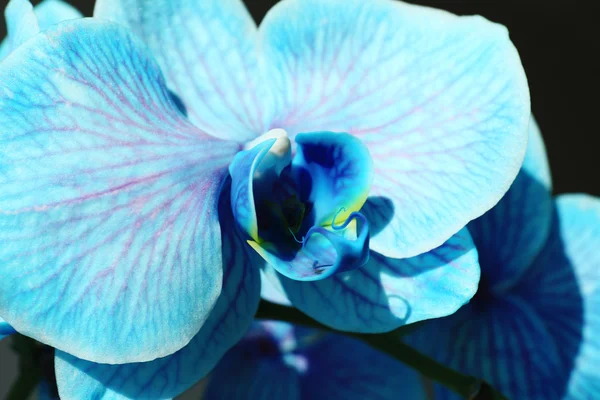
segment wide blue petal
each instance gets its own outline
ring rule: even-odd
[[[561,356],[563,376],[555,385],[560,385],[564,393],[563,398],[577,400],[600,398],[600,317],[600,216],[600,199],[587,195],[559,195],[556,201],[556,216],[550,239],[525,278],[519,289],[538,312],[555,340]]]
[[[454,312],[471,298],[476,291],[479,279],[479,268],[476,251],[468,231],[464,228],[441,246],[425,254],[407,259],[391,259],[371,251],[369,263],[355,270],[340,273],[323,280],[312,282],[300,282],[289,279],[267,268],[265,272],[269,279],[279,281],[287,297],[293,305],[320,322],[337,329],[359,332],[385,332],[421,320],[445,316]]]
[[[452,316],[429,322],[425,327],[406,338],[413,345],[458,370],[484,378],[510,398],[529,400],[546,399],[567,399],[580,400],[597,398],[600,394],[600,373],[597,367],[600,362],[600,342],[597,334],[600,329],[599,307],[600,301],[600,255],[597,250],[600,245],[600,200],[587,195],[566,195],[558,197],[550,218],[552,223],[547,241],[532,265],[511,289],[500,294],[479,291],[469,304]],[[448,398],[444,393],[439,398]]]
[[[16,332],[13,327],[6,322],[6,321],[1,318],[0,319],[0,340],[1,340],[10,335],[16,333]]]
[[[361,141],[345,133],[321,132],[312,132],[298,135],[294,139],[298,145],[296,153],[292,161],[292,166],[300,192],[303,200],[308,200],[312,205],[312,212],[314,216],[314,224],[321,226],[343,223],[353,211],[359,211],[367,199],[373,179],[373,162],[368,150]],[[332,221],[335,215],[337,221]]]
[[[389,400],[403,398],[414,400],[426,400],[424,388],[417,373],[395,360],[360,341],[346,337],[280,323],[263,322],[225,356],[210,378],[204,398],[208,400],[220,399],[225,400],[288,399],[324,400],[329,399],[358,399]]]
[[[40,30],[44,30],[53,25],[62,21],[72,19],[81,18],[83,17],[79,11],[67,3],[60,0],[44,0],[33,8],[34,13]],[[9,54],[13,47],[10,37],[0,43],[0,61]],[[28,23],[27,18],[25,20],[21,20],[21,23]]]
[[[200,331],[187,346],[170,356],[145,363],[114,365],[97,364],[81,360],[62,352],[57,352],[55,365],[60,394],[63,399],[85,399],[89,398],[106,400],[112,399],[167,398],[174,397],[189,388],[210,371],[221,358],[225,352],[241,338],[251,324],[258,305],[260,290],[259,268],[262,259],[246,244],[244,232],[235,229],[222,231],[224,269],[223,289],[214,309]],[[228,192],[221,196],[219,213],[222,226],[236,226],[232,216]]]
[[[479,253],[479,258],[482,271],[482,284],[488,292],[498,293],[508,290],[518,282],[520,277],[529,267],[545,243],[550,230],[553,203],[551,192],[550,172],[542,138],[536,123],[532,120],[530,124],[529,142],[524,164],[516,179],[507,193],[496,206],[481,217],[467,224]]]
[[[504,28],[478,17],[456,17],[446,12],[388,0],[291,0],[278,3],[266,16],[258,31],[266,73],[278,108],[277,115],[270,127],[286,129],[290,134],[323,130],[347,132],[357,136],[367,145],[374,160],[375,176],[370,195],[389,199],[391,216],[387,225],[373,238],[372,249],[389,257],[410,257],[437,247],[472,220],[491,208],[502,196],[518,173],[525,151],[530,109],[527,82],[517,53]]]
[[[5,15],[8,41],[6,53],[4,56],[18,47],[32,37],[39,33],[40,29],[37,18],[34,12],[33,7],[29,0],[10,0],[5,10]]]
[[[0,64],[0,243],[0,314],[19,332],[81,358],[99,362],[116,363],[146,361],[173,353],[188,343],[201,328],[219,296],[222,278],[221,239],[217,213],[218,193],[238,146],[209,137],[185,120],[170,97],[157,65],[146,55],[144,46],[117,24],[88,19],[60,23],[29,40]]]
[[[270,118],[271,113],[266,100],[265,86],[260,83],[256,44],[257,28],[241,0],[97,0],[93,16],[113,20],[128,27],[143,40],[150,49],[164,72],[169,87],[182,101],[192,122],[209,133],[219,137],[245,141],[253,138],[266,131],[267,122]]]

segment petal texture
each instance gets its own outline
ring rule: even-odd
[[[501,294],[480,290],[469,304],[450,317],[432,321],[406,339],[421,350],[458,370],[484,378],[510,398],[529,400],[545,399],[554,400],[566,399],[580,400],[597,398],[600,394],[598,366],[600,359],[600,344],[597,333],[600,328],[598,308],[600,301],[600,277],[598,271],[600,257],[597,250],[600,243],[600,200],[584,195],[560,195],[554,206],[548,238],[540,253],[515,286]],[[440,399],[450,398],[446,392],[440,390]]]
[[[265,106],[267,97],[259,82],[256,46],[257,28],[241,0],[98,0],[93,16],[113,20],[127,26],[141,38],[151,50],[165,74],[169,88],[181,98],[191,121],[204,130],[219,137],[245,141],[253,138],[264,132],[269,115]]]
[[[0,319],[0,340],[1,340],[10,335],[16,333],[16,331],[5,321],[1,318]]]
[[[549,331],[555,339],[562,359],[561,379],[553,384],[562,390],[564,399],[575,400],[591,399],[600,397],[600,372],[597,367],[600,363],[600,276],[600,199],[587,195],[558,195],[556,202],[556,217],[552,232],[547,244],[519,289],[537,310],[545,322]]]
[[[500,199],[518,172],[525,152],[529,113],[529,96],[525,76],[518,56],[504,28],[477,17],[457,17],[442,11],[414,6],[395,1],[292,0],[279,3],[268,13],[260,27],[259,40],[266,73],[279,109],[270,128],[283,128],[291,134],[324,130],[348,132],[360,138],[368,147],[374,160],[375,176],[370,195],[389,199],[391,217],[372,242],[372,249],[390,257],[410,257],[439,246],[471,220],[483,214]]]
[[[507,193],[496,206],[481,217],[468,224],[468,228],[478,250],[480,263],[482,270],[482,284],[488,292],[497,293],[508,290],[518,282],[523,273],[529,268],[541,249],[545,244],[551,228],[553,201],[551,194],[550,172],[542,138],[536,123],[532,120],[530,124],[530,131],[528,149],[523,166],[516,179]]]
[[[336,329],[359,332],[382,332],[392,330],[406,324],[447,315],[454,312],[472,297],[476,290],[479,279],[479,266],[477,262],[477,253],[467,229],[463,229],[443,245],[425,254],[407,259],[394,259],[372,252],[368,263],[358,269],[337,274],[323,280],[312,282],[296,282],[266,268],[267,277],[283,288],[287,297],[293,305],[320,322]]]
[[[252,321],[258,305],[260,290],[259,266],[262,259],[245,243],[245,234],[235,227],[234,230],[222,230],[224,270],[223,289],[214,309],[200,331],[187,346],[170,356],[145,363],[117,365],[97,364],[81,360],[62,352],[58,352],[55,363],[60,394],[62,399],[80,399],[89,398],[106,400],[152,398],[170,398],[178,395],[193,385],[210,371],[228,349],[236,343],[245,333]],[[235,226],[232,216],[228,193],[225,189],[221,199],[219,211],[222,226]]]
[[[117,25],[88,19],[60,23],[27,42],[0,64],[0,243],[0,314],[20,332],[80,358],[109,363],[146,361],[172,353],[187,344],[203,325],[219,295],[222,279],[221,238],[217,214],[218,193],[237,148],[203,133],[184,119],[171,99],[157,65],[145,53],[143,45]]]

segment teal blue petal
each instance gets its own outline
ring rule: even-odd
[[[37,20],[37,25],[40,30],[44,30],[53,25],[66,20],[81,18],[83,17],[79,11],[67,3],[60,0],[44,0],[33,8],[33,12]],[[11,17],[12,24],[17,26],[18,31],[21,24],[25,24],[24,30],[28,30],[32,35],[36,33],[35,28],[36,25],[31,21],[32,17],[28,9],[27,2],[17,1],[12,0],[15,3],[20,3],[22,8],[26,10],[25,18],[17,19]],[[0,61],[4,58],[13,50],[12,35],[9,30],[9,37],[0,44]],[[14,15],[7,12],[7,23],[9,15]]]
[[[157,64],[146,54],[145,46],[118,25],[88,18],[59,24],[29,40],[0,64],[0,244],[0,314],[19,332],[78,357],[98,362],[118,363],[146,361],[171,354],[186,345],[202,327],[219,296],[222,279],[221,237],[217,213],[218,194],[238,146],[210,137],[185,120],[172,101]]]
[[[546,242],[551,228],[553,201],[551,195],[551,184],[549,167],[542,138],[536,123],[532,120],[530,126],[529,144],[523,167],[507,193],[496,206],[481,217],[467,224],[479,253],[480,264],[482,269],[482,284],[489,293],[500,293],[508,290],[519,282],[520,277],[525,273]]]
[[[181,100],[192,122],[210,134],[223,138],[246,141],[266,132],[271,113],[268,106],[266,88],[260,81],[256,46],[257,28],[241,0],[97,0],[94,17],[109,19],[127,26],[149,47],[165,74],[167,85]]]
[[[345,221],[352,212],[359,211],[366,200],[373,180],[373,162],[368,150],[361,141],[354,137],[344,133],[322,132],[313,132],[297,135],[295,141],[298,145],[292,164],[293,173],[298,176],[297,183],[301,191],[308,191],[303,195],[312,205],[312,211],[315,225],[322,226],[334,224],[333,217],[339,223]]]
[[[484,378],[511,399],[535,400],[545,399],[583,400],[599,398],[600,394],[600,372],[597,367],[600,363],[600,341],[597,334],[600,329],[600,252],[600,199],[584,195],[562,195],[557,198],[551,218],[552,224],[548,238],[537,258],[510,290],[500,294],[491,294],[486,291],[478,292],[469,305],[464,307],[452,316],[430,322],[423,328],[406,338],[410,343],[444,363],[463,372]],[[449,398],[444,393],[439,398]]]
[[[37,19],[32,6],[29,0],[10,0],[5,10],[5,14],[7,33],[7,37],[9,42],[8,47],[7,54],[38,33],[40,29],[38,23]]]
[[[13,334],[17,332],[6,322],[6,321],[1,318],[0,319],[0,340],[4,339],[4,338]]]
[[[268,278],[279,283],[294,306],[323,324],[340,330],[377,333],[392,330],[403,325],[427,319],[445,316],[453,313],[471,298],[476,291],[479,279],[479,268],[476,251],[468,231],[464,228],[443,245],[423,255],[405,259],[394,259],[385,257],[378,253],[372,252],[369,262],[356,270],[340,273],[323,280],[312,282],[300,282],[289,279],[267,268],[265,272]]]
[[[372,249],[384,255],[397,258],[414,256],[439,246],[473,219],[481,215],[497,203],[517,175],[525,152],[530,110],[528,87],[522,65],[505,28],[478,17],[456,17],[446,12],[388,0],[291,0],[278,3],[267,15],[261,25],[259,35],[266,75],[278,108],[276,116],[270,127],[286,129],[292,136],[300,132],[323,131],[347,132],[357,136],[366,144],[374,160],[375,178],[369,195],[387,198],[391,213],[387,225],[372,237]]]
[[[553,385],[559,385],[564,392],[563,399],[580,400],[600,398],[600,326],[600,225],[600,199],[585,194],[559,195],[556,200],[557,219],[550,240],[532,267],[520,288],[523,294],[537,310],[545,322],[548,330],[554,337],[562,362],[563,377]]]
[[[258,305],[260,286],[259,268],[262,259],[246,244],[245,234],[235,227],[233,231],[227,230],[222,231],[224,269],[223,289],[214,309],[200,331],[187,346],[170,356],[149,362],[135,364],[111,365],[97,364],[81,360],[62,352],[57,352],[56,365],[57,379],[62,399],[86,399],[91,398],[99,400],[154,398],[170,398],[178,395],[193,385],[210,371],[229,348],[239,341],[251,324]],[[223,226],[235,226],[231,211],[228,193],[223,193],[219,209],[220,221]]]

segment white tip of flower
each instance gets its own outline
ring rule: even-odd
[[[278,176],[284,168],[290,164],[291,160],[291,142],[285,130],[278,128],[269,131],[245,145],[245,150],[248,150],[265,141],[265,140],[276,139],[275,143],[273,145],[260,163],[254,175],[260,175],[273,167]]]

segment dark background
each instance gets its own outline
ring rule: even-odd
[[[409,2],[444,9],[459,15],[479,14],[508,27],[511,37],[519,52],[529,81],[533,112],[541,128],[548,150],[556,193],[573,192],[585,192],[600,196],[600,181],[598,164],[599,152],[597,144],[600,128],[598,124],[600,84],[600,22],[596,21],[600,13],[600,3],[595,0],[427,0],[418,0]],[[276,0],[244,0],[255,20],[259,22]],[[71,0],[70,2],[88,16],[92,16],[94,0]],[[3,20],[0,29],[0,38],[5,36],[5,26]],[[3,10],[8,0],[0,0],[0,6]]]

